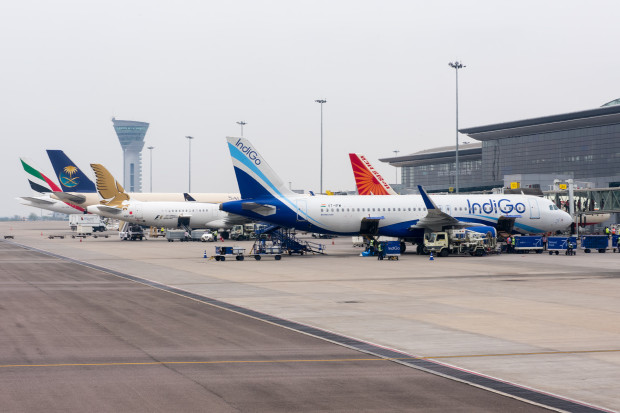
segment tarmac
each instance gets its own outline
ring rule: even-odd
[[[16,238],[2,243],[1,267],[20,272],[32,264],[14,249],[17,243],[32,249],[29,253],[43,261],[43,274],[63,257],[89,264],[96,269],[68,262],[65,276],[71,277],[78,298],[83,272],[103,273],[95,268],[105,268],[109,277],[126,274],[157,286],[123,287],[123,300],[110,302],[114,307],[133,302],[131,296],[146,289],[169,295],[162,286],[173,288],[179,300],[206,307],[197,297],[205,297],[230,306],[240,318],[236,307],[253,311],[253,321],[266,314],[273,319],[247,331],[258,331],[258,337],[272,336],[274,325],[286,325],[290,335],[309,327],[315,330],[335,334],[328,337],[328,347],[312,353],[312,357],[365,358],[379,353],[378,349],[402,355],[402,366],[408,357],[419,364],[390,371],[378,372],[359,365],[339,378],[338,387],[365,376],[383,381],[351,384],[339,398],[329,392],[329,385],[320,393],[335,404],[314,405],[300,389],[288,389],[302,395],[283,404],[275,403],[271,390],[289,386],[287,376],[277,369],[265,376],[274,387],[261,390],[262,411],[279,410],[371,411],[445,410],[480,411],[532,411],[534,404],[507,406],[485,398],[505,392],[499,387],[487,392],[475,388],[475,394],[461,397],[446,382],[463,386],[459,380],[484,388],[500,383],[569,403],[550,406],[559,411],[620,411],[620,350],[620,254],[586,254],[580,251],[573,257],[542,254],[521,254],[435,258],[406,253],[397,261],[383,261],[359,256],[361,249],[352,247],[348,236],[324,241],[328,255],[285,256],[281,261],[255,260],[217,262],[204,257],[213,255],[213,243],[169,243],[162,239],[143,241],[121,241],[111,233],[111,238],[47,239],[49,234],[70,234],[66,223],[50,222],[0,222],[0,236],[11,234]],[[419,387],[411,383],[418,400],[403,398],[398,382],[407,381],[408,373],[438,367],[438,372],[421,374],[443,381]],[[403,403],[378,405],[363,401],[369,389],[384,386]],[[3,363],[57,363],[43,354],[38,359],[20,356]],[[251,411],[252,404],[221,404],[222,410]],[[18,355],[20,341],[4,334],[4,349],[8,342]],[[197,336],[183,332],[189,342],[200,341],[200,327],[193,328]],[[43,283],[40,274],[36,282],[28,281],[17,290]],[[225,242],[218,245],[244,245],[249,250],[250,242]],[[150,366],[138,372],[152,381]],[[42,259],[35,250],[59,255]],[[103,359],[123,360],[112,353]],[[435,374],[449,376],[458,371],[451,381]],[[54,394],[52,381],[45,394]],[[500,400],[517,402],[514,395]],[[118,324],[127,323],[132,317],[117,320]],[[392,400],[380,393],[377,400]],[[178,292],[194,294],[190,300]],[[386,376],[399,378],[386,384]],[[239,320],[232,320],[232,326],[243,325]],[[164,337],[156,336],[155,342],[165,341]],[[467,381],[474,377],[486,382]],[[34,323],[32,329],[46,325]],[[70,273],[80,267],[79,275]],[[420,403],[421,393],[427,402]]]

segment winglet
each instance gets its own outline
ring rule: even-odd
[[[418,185],[418,188],[427,209],[427,210],[438,209],[436,205],[432,200],[424,189],[421,185]]]

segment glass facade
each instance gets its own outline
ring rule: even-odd
[[[143,148],[145,135],[149,127],[149,123],[135,121],[119,120],[112,118],[113,126],[123,150],[124,158],[124,170],[123,185],[125,189],[131,192],[142,192],[142,167],[141,152]]]
[[[585,179],[611,177],[619,173],[620,159],[620,124],[595,126],[585,128],[550,132],[484,141],[482,153],[483,174],[492,180],[499,181],[503,180],[504,175],[519,174],[554,174],[571,175],[576,179]]]
[[[420,165],[402,167],[401,180],[405,187],[414,188],[418,185],[422,185],[429,190],[447,190],[451,187],[455,187],[455,161],[453,157],[452,160],[439,163],[427,163]],[[479,187],[482,180],[482,159],[475,159],[463,160],[459,159],[459,187],[463,189],[471,187]]]

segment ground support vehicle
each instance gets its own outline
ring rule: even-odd
[[[255,239],[257,236],[257,232],[267,226],[263,224],[251,223],[240,225],[234,225],[230,231],[229,238],[237,241]]]
[[[428,234],[424,241],[424,249],[429,252],[437,256],[445,257],[451,254],[468,254],[477,256],[481,256],[495,249],[496,243],[496,238],[489,233],[484,234],[464,229],[452,229],[442,232],[436,232]]]
[[[166,232],[166,238],[168,242],[174,242],[175,240],[183,242],[188,240],[187,239],[186,235],[187,231],[183,230],[174,230],[168,229]]]
[[[543,245],[542,236],[515,236],[515,240],[514,249],[515,252],[525,252],[523,253],[535,252],[539,254],[543,252],[544,247]]]
[[[195,229],[197,230],[192,230],[190,234],[189,233],[190,239],[190,241],[202,241],[202,237],[206,232],[207,234],[207,230],[199,230]]]
[[[568,240],[570,240],[572,247],[572,254],[570,255],[575,255],[576,245],[577,247],[577,241],[576,237],[548,237],[547,242],[547,250],[550,256],[554,254],[557,255],[561,252],[567,254],[567,250]]]
[[[589,253],[593,250],[598,250],[599,253],[605,253],[609,246],[609,238],[605,235],[582,235],[581,238],[581,244],[580,248],[584,250],[585,253]]]
[[[149,230],[149,238],[152,238],[165,237],[166,233],[166,230],[163,228],[151,226]]]
[[[207,230],[201,236],[200,240],[203,242],[216,242],[217,240],[215,234]]]
[[[212,257],[217,261],[225,261],[227,257],[230,258],[234,257],[238,261],[244,260],[245,248],[234,246],[219,246],[215,248],[215,255]]]
[[[57,238],[62,239],[66,238],[65,237],[65,235],[48,235],[48,238],[51,239]],[[73,238],[75,238],[74,236]]]
[[[282,257],[282,246],[272,241],[267,241],[264,237],[256,240],[250,252],[250,256],[256,260],[260,260],[264,257],[272,257],[276,260],[280,260]]]
[[[122,240],[132,240],[130,241],[138,240],[142,241],[145,237],[144,232],[141,226],[133,224],[125,225],[121,231],[119,231],[119,238]]]
[[[70,214],[69,219],[70,227],[72,231],[77,231],[79,225],[82,225],[83,228],[87,226],[91,227],[91,232],[101,232],[106,231],[106,226],[103,220],[99,215],[89,214]]]

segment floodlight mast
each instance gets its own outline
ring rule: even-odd
[[[320,127],[321,125],[320,134],[321,138],[320,143],[320,192],[322,195],[323,191],[323,104],[327,102],[325,99],[318,99],[320,100],[315,100],[315,102],[320,104],[321,116],[321,120]]]
[[[467,67],[461,63],[463,62],[456,61],[454,62],[449,62],[449,66],[455,69],[456,75],[456,133],[455,170],[455,189],[456,193],[459,193],[459,139],[458,123],[459,119],[458,110],[458,70]]]

